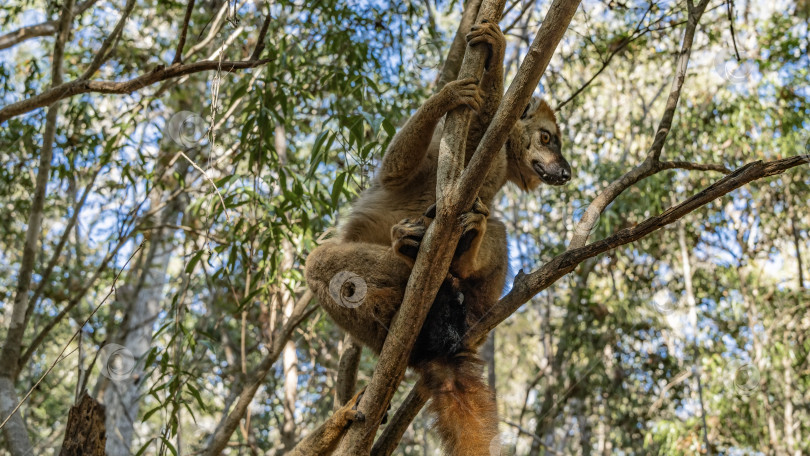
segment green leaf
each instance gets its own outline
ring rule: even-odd
[[[346,172],[339,174],[334,183],[332,188],[331,195],[331,201],[333,207],[337,207],[337,203],[339,199],[340,195],[342,191],[346,176]]]
[[[206,251],[204,250],[199,250],[192,256],[187,265],[185,269],[185,273],[191,274],[194,269],[201,258],[203,253]]]

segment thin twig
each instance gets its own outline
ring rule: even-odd
[[[41,295],[50,276],[55,266],[59,261],[61,252],[65,245],[70,234],[78,219],[78,216],[81,211],[100,171],[103,167],[99,166],[93,174],[82,195],[79,201],[73,209],[73,213],[65,228],[61,237],[44,272],[40,276],[40,282],[30,301],[28,312],[30,313],[33,309]]]
[[[119,20],[112,32],[104,41],[88,67],[78,80],[87,80],[93,75],[110,56],[111,50],[117,42],[121,35],[125,24],[135,5],[135,0],[128,0],[126,4]]]
[[[216,185],[213,181],[201,167],[200,167],[183,152],[181,150],[180,155],[188,161],[194,168],[200,172],[203,176],[211,185],[214,189],[218,196],[227,220],[230,222],[228,211],[221,193]]]
[[[730,25],[730,31],[735,54],[738,63],[741,59],[741,57],[738,50],[734,26],[733,4],[733,0],[727,0],[727,9],[728,17]]]
[[[186,9],[181,33],[172,64],[177,64],[182,63],[182,56],[186,40],[186,37],[193,8],[194,8],[195,0],[189,0]]]

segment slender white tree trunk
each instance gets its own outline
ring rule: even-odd
[[[114,373],[105,391],[104,400],[106,411],[107,442],[106,447],[107,454],[111,456],[127,456],[131,454],[131,447],[135,424],[138,418],[141,392],[140,388],[143,383],[144,369],[143,359],[152,345],[154,324],[160,310],[168,300],[165,296],[166,273],[174,248],[172,230],[161,229],[154,233],[150,242],[147,260],[143,264],[142,285],[126,304],[126,313],[121,330],[122,339],[116,339],[127,351],[122,351],[122,356],[131,355],[135,361],[130,373],[127,364],[114,365],[122,360],[112,357],[107,360],[109,371]]]

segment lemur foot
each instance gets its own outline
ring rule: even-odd
[[[365,421],[365,415],[358,408],[361,399],[366,388],[363,388],[339,410],[342,412],[341,418],[342,420],[341,426],[345,426],[352,422],[360,422]]]
[[[488,44],[490,48],[490,53],[484,66],[488,71],[493,56],[500,55],[505,51],[505,38],[497,23],[487,22],[482,23],[471,26],[471,32],[466,35],[467,42],[471,46],[482,43]]]
[[[427,229],[427,224],[423,216],[415,220],[405,219],[391,228],[392,247],[395,253],[405,260],[411,267],[413,266],[423,238]]]
[[[355,396],[351,402],[355,402],[351,410],[356,412],[359,416],[359,419],[355,419],[350,421],[365,421],[365,415],[357,409],[362,398],[366,390],[366,387],[363,387]],[[388,412],[391,408],[391,404],[389,403],[386,410],[385,414],[384,414],[380,424],[386,424],[388,420]]]
[[[481,234],[485,232],[487,220],[489,213],[487,206],[481,201],[480,197],[477,197],[470,211],[461,215],[462,234],[454,255],[456,257],[465,252],[471,247],[473,240]]]
[[[483,104],[482,92],[479,86],[479,82],[477,78],[467,78],[460,80],[452,81],[446,84],[441,90],[446,98],[447,110],[449,111],[463,105],[465,105],[478,112]]]

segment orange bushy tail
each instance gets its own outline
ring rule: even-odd
[[[464,351],[451,357],[438,359],[425,363],[420,369],[422,374],[425,391],[432,399],[428,409],[436,418],[435,428],[441,438],[444,454],[450,456],[499,456],[498,431],[498,417],[493,393],[484,382],[482,376],[482,362],[475,353]]]

